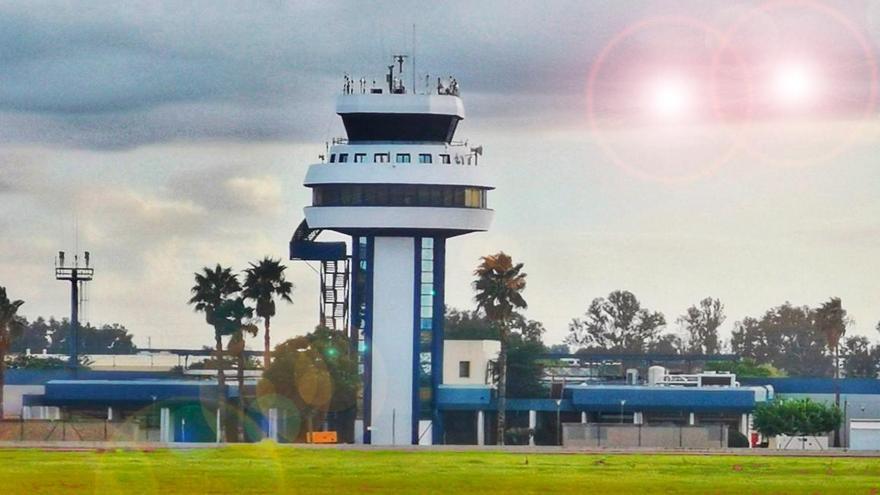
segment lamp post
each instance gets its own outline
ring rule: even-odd
[[[620,423],[623,424],[624,406],[626,402],[625,398],[624,400],[620,400]]]

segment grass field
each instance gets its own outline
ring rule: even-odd
[[[499,494],[532,493],[695,494],[744,494],[761,493],[790,494],[845,493],[851,495],[880,493],[880,458],[820,458],[760,456],[537,454],[495,452],[403,451],[377,451],[293,448],[262,444],[218,449],[84,452],[29,450],[0,450],[0,495],[57,493],[62,494],[187,494],[322,493],[452,493],[458,495],[495,492]]]

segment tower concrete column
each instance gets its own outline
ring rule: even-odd
[[[477,445],[485,445],[485,418],[483,410],[478,410],[476,419],[477,423]]]

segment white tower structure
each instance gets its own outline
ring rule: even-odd
[[[352,334],[362,339],[364,375],[364,442],[381,445],[425,443],[426,438],[437,444],[442,441],[442,420],[434,401],[442,376],[444,285],[446,239],[489,228],[494,213],[487,206],[487,192],[493,188],[485,169],[478,162],[483,150],[453,140],[457,125],[466,116],[455,79],[437,80],[436,90],[420,94],[406,89],[402,75],[403,57],[395,57],[396,65],[389,66],[385,86],[369,88],[365,80],[356,81],[346,77],[343,92],[338,98],[335,111],[341,116],[348,138],[334,140],[323,162],[310,165],[304,183],[313,193],[312,205],[304,209],[308,229],[335,231],[352,236],[352,268],[350,321]]]

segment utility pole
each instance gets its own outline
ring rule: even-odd
[[[67,367],[75,371],[79,367],[78,344],[79,318],[79,292],[82,284],[92,280],[94,273],[94,269],[90,267],[90,255],[89,251],[84,251],[84,267],[79,267],[79,255],[75,253],[73,266],[67,266],[65,262],[65,251],[60,251],[55,264],[55,272],[56,280],[70,281],[71,287],[71,307],[70,328],[68,338],[69,358]]]

